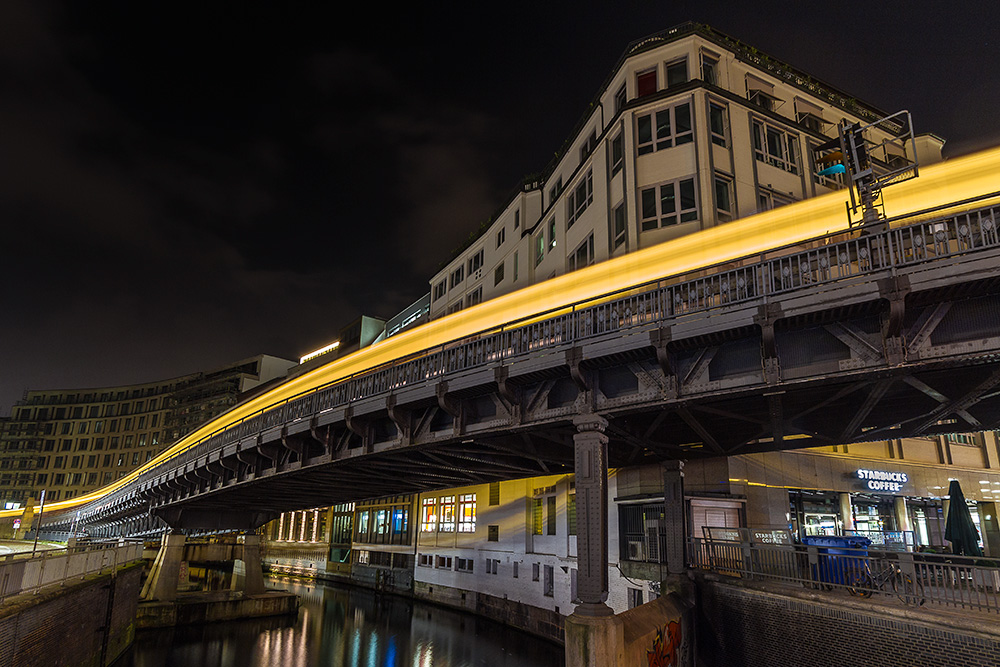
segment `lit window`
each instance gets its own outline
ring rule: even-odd
[[[475,494],[467,494],[459,497],[459,503],[458,512],[459,510],[458,524],[459,532],[475,532],[476,526],[476,498]]]
[[[684,179],[679,181],[666,183],[642,190],[640,194],[641,209],[640,214],[642,232],[686,222],[698,220],[697,200],[695,194],[694,179]]]
[[[437,529],[437,502],[435,498],[424,498],[422,505],[422,511],[421,532],[435,532]]]
[[[440,499],[440,514],[439,530],[442,532],[455,532],[456,527],[455,504],[455,496],[445,496]]]
[[[550,251],[556,247],[556,231],[555,220],[554,218],[550,220],[548,234],[549,232],[549,242],[548,246]]]
[[[684,103],[648,114],[637,117],[637,146],[638,154],[642,155],[692,142],[693,138],[693,129],[689,103]]]

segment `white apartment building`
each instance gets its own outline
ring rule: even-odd
[[[539,180],[525,183],[483,234],[430,279],[432,319],[590,264],[841,187],[839,180],[817,175],[813,148],[837,135],[836,124],[843,119],[868,124],[887,114],[705,26],[687,23],[633,43],[626,50],[562,152]],[[920,165],[941,160],[942,139],[929,134],[917,137],[916,150]],[[892,156],[872,156],[890,163]]]

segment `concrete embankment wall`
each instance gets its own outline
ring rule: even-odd
[[[130,646],[134,638],[136,613],[143,563],[121,567],[114,575],[110,573],[89,576],[60,585],[47,587],[37,594],[26,593],[7,599],[0,609],[0,665],[16,667],[50,667],[57,665],[92,667],[107,667]]]
[[[702,578],[697,584],[696,627],[696,645],[701,664],[737,667],[767,665],[794,667],[905,665],[909,667],[980,667],[984,665],[1000,665],[1000,617],[990,618],[975,614],[869,603],[845,597],[841,601],[832,595],[782,594]]]

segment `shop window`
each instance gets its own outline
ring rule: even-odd
[[[643,115],[637,117],[637,147],[638,155],[643,155],[688,143],[693,142],[693,128],[689,102],[654,111],[654,113]]]

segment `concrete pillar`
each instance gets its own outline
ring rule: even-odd
[[[905,497],[901,496],[894,496],[894,507],[896,522],[900,531],[913,531],[913,526],[909,516]]]
[[[844,492],[839,493],[839,500],[840,514],[842,521],[844,530],[856,530],[855,526],[851,501],[850,493]]]
[[[686,513],[683,482],[684,474],[683,470],[684,461],[668,461],[663,464],[664,494],[665,553],[667,561],[667,570],[669,574],[680,574],[686,572]]]
[[[582,603],[574,610],[574,615],[585,616],[610,616],[614,613],[606,603],[608,595],[608,567],[607,436],[603,433],[608,423],[604,418],[594,414],[584,414],[573,418],[578,432],[574,435],[578,562],[578,596]]]
[[[1000,518],[997,513],[998,505],[996,502],[979,502],[978,507],[980,518],[980,526],[985,548],[985,555],[994,558],[1000,557]]]
[[[259,543],[261,538],[256,534],[247,534],[238,538],[242,545],[242,549],[235,553],[241,553],[242,559],[234,559],[231,591],[241,591],[246,595],[257,595],[265,592],[265,588],[262,569]]]
[[[179,533],[170,533],[163,536],[161,542],[161,546],[140,596],[141,600],[150,600],[171,601],[176,599],[181,565],[184,556],[185,536]]]

